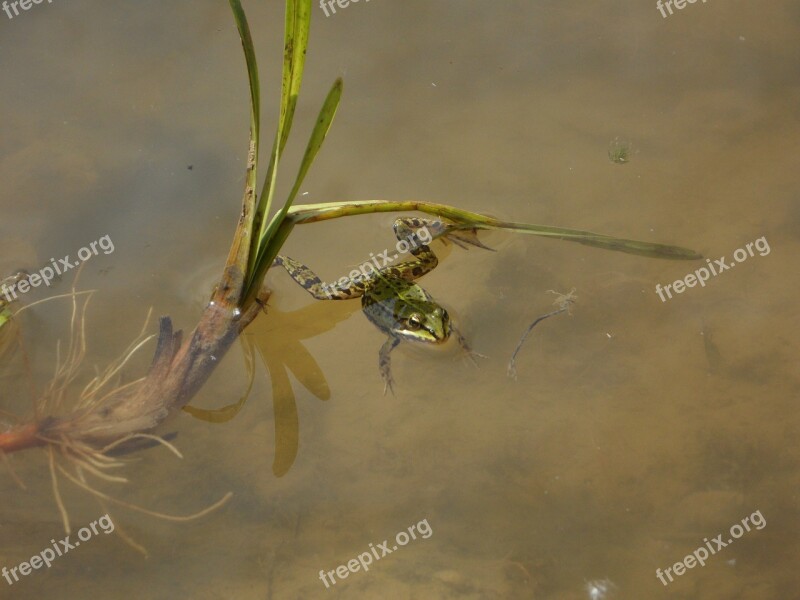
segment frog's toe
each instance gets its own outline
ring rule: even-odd
[[[396,394],[394,393],[394,381],[390,373],[382,373],[383,378],[384,382],[384,397],[387,393],[387,391],[391,391],[392,395]]]
[[[488,356],[480,353],[473,350],[466,350],[467,357],[474,366],[478,367],[480,366],[476,358],[488,359]]]
[[[452,242],[461,248],[467,250],[469,245],[484,249],[491,251],[495,251],[495,250],[483,244],[478,238],[477,229],[473,228],[474,229],[455,229],[448,232],[442,238]]]
[[[475,351],[470,348],[466,348],[462,347],[462,351],[452,358],[455,360],[462,360],[465,358],[473,365],[478,368],[480,365],[477,359],[485,359],[489,358],[488,356]]]

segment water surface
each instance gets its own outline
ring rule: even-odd
[[[280,189],[287,190],[320,102],[335,77],[345,78],[345,94],[333,128],[302,192],[304,202],[371,198],[432,200],[513,219],[688,246],[716,259],[765,236],[771,249],[663,303],[654,291],[705,264],[653,260],[524,236],[488,236],[497,253],[456,249],[420,283],[451,310],[476,350],[488,356],[476,370],[452,348],[439,352],[400,347],[393,355],[397,394],[384,396],[376,361],[383,336],[360,315],[359,302],[315,303],[281,271],[270,274],[273,311],[257,324],[272,349],[273,380],[259,362],[251,400],[236,420],[217,426],[185,416],[168,424],[184,461],[159,448],[142,453],[124,470],[131,483],[98,486],[124,501],[171,514],[191,514],[234,492],[226,507],[192,523],[170,523],[111,505],[113,522],[150,554],[146,560],[115,534],[101,535],[10,587],[0,579],[2,598],[475,598],[591,598],[587,585],[607,586],[606,598],[786,599],[797,593],[799,440],[796,324],[798,229],[798,10],[790,1],[694,3],[665,20],[651,2],[375,0],[351,5],[328,17],[315,5],[309,59]],[[87,374],[120,354],[140,329],[149,307],[191,331],[231,241],[242,191],[248,115],[245,67],[227,3],[208,0],[127,3],[74,1],[39,4],[10,21],[0,12],[2,272],[37,268],[108,234],[116,249],[86,261],[79,287],[96,290],[88,315]],[[27,490],[1,476],[0,563],[11,568],[63,536],[44,455],[34,452],[12,457]],[[394,244],[388,214],[297,228],[284,250],[331,280]],[[52,374],[56,339],[68,333],[69,305],[62,300],[38,306],[22,321],[27,361],[19,353],[3,374],[4,408],[21,411]],[[259,54],[267,132],[276,113],[283,18],[280,2],[248,2],[248,11]],[[285,446],[277,454],[272,389],[280,364],[316,364],[326,383],[307,368],[288,374],[299,420],[297,456],[287,473]],[[655,575],[758,510],[767,521],[665,587]],[[425,519],[432,532],[327,589],[318,577]],[[241,353],[234,347],[194,403],[208,408],[236,402],[248,384]],[[579,299],[573,311],[540,324],[519,356],[517,381],[506,377],[506,363],[527,324],[552,307],[551,289],[566,293],[574,286]],[[62,481],[64,501],[77,529],[107,512],[90,496]],[[607,154],[616,137],[630,142],[630,162],[616,165]],[[131,380],[145,371],[152,345],[132,362],[124,377]],[[25,300],[69,291],[70,276]],[[284,379],[279,406],[292,406]]]

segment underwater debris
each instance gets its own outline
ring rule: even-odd
[[[616,137],[609,143],[608,156],[611,161],[616,164],[624,164],[630,161],[631,145],[629,141]]]
[[[547,290],[547,292],[557,295],[557,297],[552,304],[559,306],[557,310],[552,311],[539,317],[531,324],[523,335],[513,353],[508,366],[507,375],[516,380],[517,374],[515,360],[525,341],[532,330],[538,323],[545,319],[556,315],[566,311],[571,315],[571,306],[576,302],[577,298],[575,294],[576,288],[573,287],[567,294],[562,294],[553,290]]]

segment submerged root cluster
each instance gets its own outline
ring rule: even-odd
[[[122,354],[102,371],[96,370],[95,375],[72,401],[68,394],[76,386],[86,354],[86,313],[93,291],[78,292],[74,289],[66,297],[71,298],[72,306],[68,343],[65,349],[57,342],[55,371],[44,391],[34,402],[32,419],[0,434],[0,452],[13,478],[24,489],[23,482],[12,469],[7,454],[25,448],[41,447],[47,455],[54,497],[66,532],[71,530],[69,515],[61,496],[59,478],[65,479],[95,497],[103,506],[107,502],[162,519],[184,521],[201,517],[223,505],[233,495],[229,492],[219,501],[199,512],[186,516],[168,515],[128,503],[96,489],[93,481],[121,484],[129,481],[118,473],[131,459],[122,457],[144,447],[162,445],[180,459],[181,454],[172,443],[151,431],[166,417],[170,407],[170,397],[158,398],[153,372],[163,380],[161,370],[170,368],[180,340],[180,333],[173,335],[169,326],[166,334],[163,320],[159,346],[148,376],[124,384],[120,383],[122,369],[143,346],[155,336],[146,334],[151,315],[150,310],[140,332]],[[138,550],[146,554],[143,548],[120,530],[121,537]]]

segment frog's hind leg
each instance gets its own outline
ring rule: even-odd
[[[335,282],[331,284],[324,283],[309,267],[287,256],[278,255],[272,266],[283,266],[291,277],[302,287],[308,291],[314,298],[322,300],[332,299],[337,300],[357,298],[363,295],[366,283],[362,281],[355,281],[348,279],[346,285]]]
[[[436,268],[439,260],[427,244],[434,239],[440,238],[445,242],[450,241],[462,248],[467,249],[471,245],[489,250],[493,250],[484,245],[477,239],[477,229],[460,229],[455,225],[438,220],[413,217],[403,217],[396,220],[393,227],[397,239],[405,243],[408,251],[415,258],[393,266],[383,268],[381,271],[411,281],[415,280]],[[426,235],[419,235],[423,230]]]
[[[393,226],[394,233],[399,241],[406,244],[406,250],[415,258],[379,270],[382,273],[395,276],[408,281],[413,281],[433,270],[438,264],[438,259],[426,243],[437,237],[431,229],[443,224],[439,221],[429,220],[412,217],[404,217],[396,220]],[[425,229],[427,235],[419,236],[419,230]]]
[[[389,389],[394,394],[393,386],[394,382],[391,372],[391,360],[390,353],[399,344],[401,340],[391,335],[382,346],[379,352],[379,369],[385,384],[384,391],[384,396]]]

